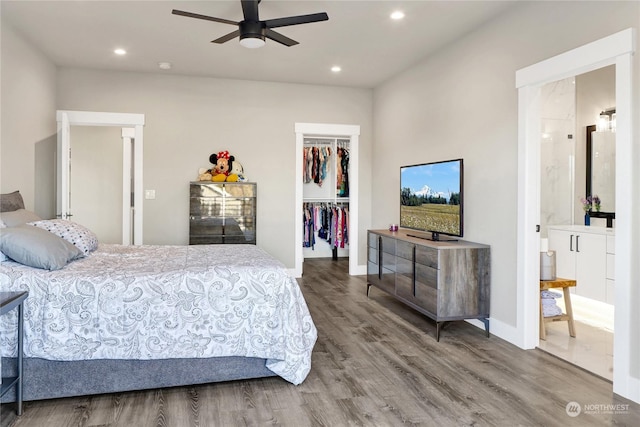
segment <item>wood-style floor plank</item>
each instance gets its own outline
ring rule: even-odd
[[[614,395],[611,383],[539,350],[524,351],[496,337],[486,338],[483,331],[464,322],[449,323],[442,331],[440,342],[435,341],[435,323],[374,288],[366,297],[366,278],[348,276],[348,260],[315,259],[305,261],[303,278],[299,281],[318,330],[318,341],[314,349],[311,372],[303,384],[296,387],[277,377],[253,380],[25,403],[23,416],[15,417],[12,404],[2,405],[0,427],[125,426],[296,426],[389,426],[408,425],[431,426],[640,426],[640,406]],[[565,405],[574,401],[584,405],[621,404],[624,409],[615,414],[603,409],[569,418]]]

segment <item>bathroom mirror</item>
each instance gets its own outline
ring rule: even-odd
[[[591,125],[586,127],[586,195],[596,195],[600,198],[601,202],[600,212],[611,213],[615,212],[615,155],[616,151],[615,138],[615,132],[609,131],[597,131],[595,125]]]

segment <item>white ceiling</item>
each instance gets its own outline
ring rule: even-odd
[[[258,49],[243,49],[235,39],[220,46],[209,41],[235,30],[234,26],[170,14],[173,8],[236,21],[242,20],[242,9],[239,0],[193,1],[127,1],[105,0],[46,1],[2,0],[0,4],[3,23],[7,23],[40,50],[58,66],[216,77],[268,81],[372,88],[423,59],[433,52],[470,32],[513,5],[514,1],[368,1],[262,0],[259,9],[261,20],[327,11],[330,21],[281,28],[277,31],[301,43],[288,48],[268,39],[265,47]],[[396,9],[404,10],[406,17],[403,21],[392,21],[388,16]],[[158,62],[170,62],[174,66],[168,71],[160,71]],[[117,46],[128,50],[127,56],[117,56],[112,52]],[[340,65],[343,71],[338,74],[329,72],[332,65]]]

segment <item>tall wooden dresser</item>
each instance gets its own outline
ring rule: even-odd
[[[189,244],[256,244],[256,225],[257,187],[256,183],[238,182],[203,182],[190,182],[190,213]]]

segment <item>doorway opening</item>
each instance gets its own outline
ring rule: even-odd
[[[333,190],[331,200],[321,200],[315,197],[319,203],[327,202],[336,203],[345,201],[348,205],[348,237],[349,275],[358,274],[358,263],[359,229],[358,220],[359,213],[358,198],[359,186],[358,173],[359,169],[358,164],[359,158],[358,151],[359,145],[360,125],[347,125],[308,123],[295,123],[296,140],[295,149],[296,166],[295,231],[295,277],[302,277],[303,272],[304,252],[303,242],[305,241],[304,232],[303,212],[305,200],[303,165],[305,149],[326,141],[337,153],[338,148],[348,147],[348,196],[344,198],[344,188],[341,195]],[[320,198],[324,198],[325,194],[319,193]],[[338,164],[335,160],[333,165],[337,168]],[[314,202],[310,198],[307,202]],[[338,208],[343,209],[344,205]],[[305,139],[307,143],[305,148]]]
[[[541,87],[540,188],[540,232],[542,259],[551,260],[556,270],[540,274],[546,288],[551,285],[551,276],[575,281],[576,286],[569,287],[569,306],[563,289],[553,288],[541,293],[541,326],[539,348],[608,380],[613,381],[613,345],[615,290],[615,223],[611,218],[615,217],[615,127],[593,131],[601,113],[615,105],[615,64],[589,72],[546,84]],[[580,202],[588,200],[593,202],[587,205]],[[574,328],[567,327],[573,319]]]
[[[540,295],[539,283],[540,273],[540,117],[541,85],[615,64],[616,78],[615,94],[617,115],[616,142],[616,193],[615,210],[616,214],[615,265],[616,286],[615,291],[615,316],[613,392],[635,401],[640,401],[640,380],[632,375],[637,369],[637,359],[633,357],[634,349],[638,342],[632,323],[632,299],[631,284],[635,282],[632,261],[635,253],[633,239],[632,206],[636,202],[633,179],[634,174],[632,140],[632,85],[635,30],[630,28],[581,47],[517,71],[516,84],[519,94],[519,122],[518,239],[517,295],[518,328],[522,348],[535,348],[539,343]]]
[[[125,245],[134,244],[140,246],[143,242],[143,177],[142,173],[143,157],[143,128],[145,119],[144,114],[74,111],[58,110],[57,115],[58,128],[57,155],[57,218],[71,219],[73,215],[71,208],[72,203],[71,196],[71,158],[72,154],[71,135],[71,126],[83,126],[88,127],[95,126],[118,127],[122,128],[120,133],[122,148],[120,152],[122,157],[121,204],[122,217],[121,224],[121,243]],[[85,202],[90,202],[91,198],[85,198]],[[76,144],[82,144],[82,140],[78,140]],[[85,194],[92,193],[90,188]],[[109,179],[107,176],[101,179]]]

